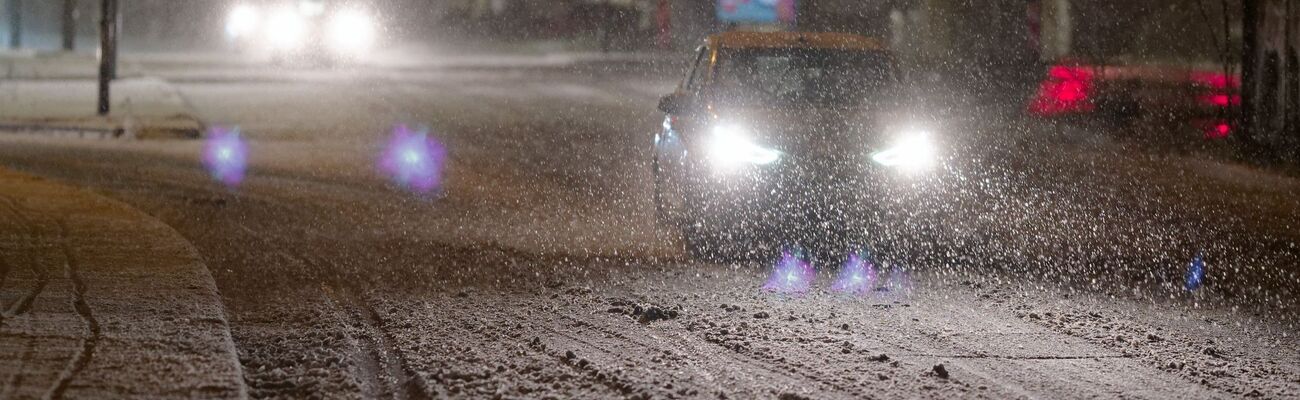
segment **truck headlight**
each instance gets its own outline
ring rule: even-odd
[[[375,37],[375,25],[373,19],[366,13],[355,10],[344,10],[333,16],[330,22],[329,38],[332,45],[335,50],[348,53],[365,51],[372,45]]]
[[[306,22],[302,16],[292,8],[277,10],[267,21],[266,31],[272,44],[279,49],[293,49],[302,45],[305,39],[307,29]]]
[[[257,26],[259,16],[256,9],[248,5],[239,5],[230,10],[226,23],[226,34],[233,39],[241,39],[251,35],[255,30]]]
[[[734,125],[721,125],[714,128],[709,143],[710,156],[717,166],[728,170],[747,165],[765,165],[778,161],[781,157],[781,152],[764,147],[754,142],[746,136],[743,129]]]
[[[929,168],[935,163],[937,156],[937,150],[928,133],[923,131],[914,131],[907,133],[896,141],[892,146],[872,154],[871,158],[873,162],[885,166],[910,171],[916,171]]]

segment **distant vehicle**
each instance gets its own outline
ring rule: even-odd
[[[283,0],[279,1],[252,1],[233,5],[226,20],[225,33],[227,40],[239,51],[269,56],[275,63],[297,61],[334,63],[364,59],[375,45],[379,28],[371,10],[364,6],[365,2],[326,2],[322,0]]]
[[[668,114],[653,141],[654,199],[660,221],[680,229],[691,254],[704,260],[725,261],[771,254],[770,248],[790,244],[802,247],[852,245],[873,229],[871,220],[885,199],[926,178],[940,161],[932,125],[905,115],[906,103],[893,54],[876,40],[846,33],[731,32],[710,36],[699,49],[692,67],[676,92],[661,99],[659,109]]]
[[[1049,68],[1037,91],[1027,105],[1027,111],[1032,115],[1045,118],[1056,118],[1078,116],[1096,116],[1124,122],[1146,115],[1150,115],[1187,121],[1202,130],[1206,139],[1220,139],[1230,136],[1233,130],[1232,121],[1239,111],[1241,100],[1239,77],[1215,70],[1168,66],[1121,65],[1094,65],[1079,63],[1062,63]]]

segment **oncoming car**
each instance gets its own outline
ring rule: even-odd
[[[323,0],[283,0],[279,1],[250,1],[234,4],[230,9],[225,26],[225,34],[228,41],[239,51],[268,56],[275,63],[294,61],[338,62],[360,60],[367,56],[377,40],[378,28],[374,15],[362,2],[327,2]]]
[[[911,203],[941,164],[935,126],[913,116],[892,53],[875,40],[851,34],[779,32],[728,32],[709,37],[698,51],[693,65],[676,92],[661,99],[659,109],[667,114],[654,139],[655,204],[660,221],[681,230],[688,250],[695,257],[717,262],[766,256],[779,246],[795,245],[814,251],[837,252],[875,240],[891,230],[881,218],[899,203]]]

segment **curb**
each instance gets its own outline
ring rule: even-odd
[[[112,100],[113,112],[108,115],[96,115],[95,82],[89,80],[59,81],[50,82],[27,79],[0,82],[0,97],[21,99],[25,101],[0,109],[0,132],[47,135],[91,139],[196,139],[202,137],[207,125],[199,118],[194,106],[184,94],[171,82],[165,79],[147,76],[114,81],[115,91]]]
[[[217,286],[196,248],[168,225],[126,204],[86,190],[0,169],[0,297],[6,307],[0,317],[0,397],[87,398],[248,398],[248,391]]]
[[[191,140],[201,138],[207,126],[202,121],[190,116],[179,116],[171,118],[158,120],[145,118],[143,123],[138,122],[118,121],[111,119],[90,118],[81,120],[0,121],[0,132],[86,139],[127,139],[150,140]]]

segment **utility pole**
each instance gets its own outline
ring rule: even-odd
[[[22,26],[23,0],[9,0],[10,27],[9,44],[10,48],[17,49],[22,47]]]
[[[62,47],[64,51],[71,51],[75,50],[76,29],[77,21],[76,0],[63,0],[62,9]]]
[[[110,100],[110,82],[116,78],[117,49],[118,37],[118,0],[102,0],[101,7],[100,34],[100,59],[99,82],[98,114],[102,116],[108,115],[111,107]]]

